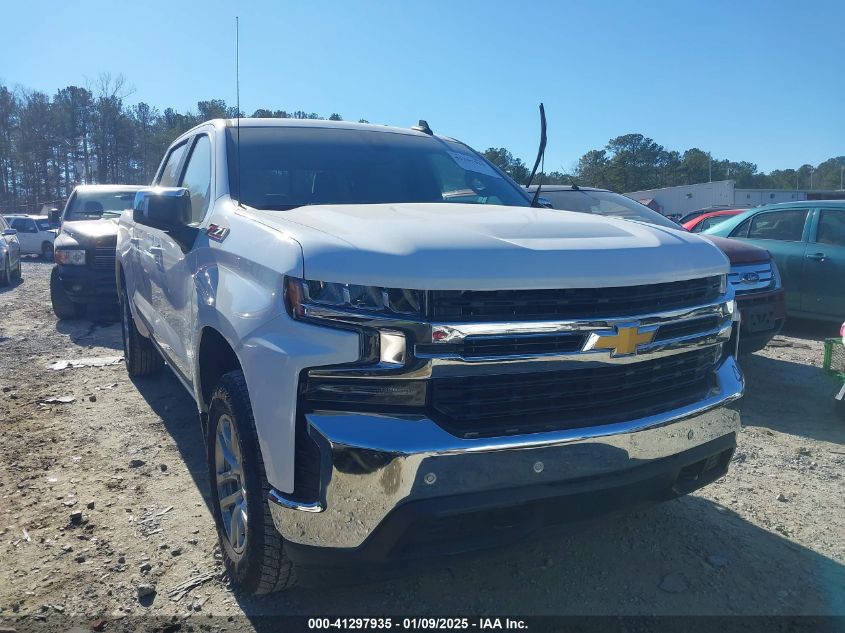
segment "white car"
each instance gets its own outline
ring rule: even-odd
[[[197,403],[207,444],[213,510],[228,576],[246,591],[264,593],[292,585],[294,567],[335,563],[374,564],[485,547],[523,537],[544,526],[686,494],[726,474],[736,443],[743,378],[735,359],[736,312],[727,258],[710,242],[689,233],[621,220],[533,207],[525,191],[466,144],[433,134],[424,122],[412,129],[290,118],[207,121],[182,135],[168,149],[151,189],[141,190],[118,223],[117,274],[127,371],[134,376],[149,374],[166,361]]]
[[[6,215],[5,218],[12,228],[17,230],[22,255],[41,255],[45,260],[53,261],[53,246],[58,230],[51,227],[49,217],[40,215]]]

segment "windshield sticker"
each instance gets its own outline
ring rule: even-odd
[[[465,170],[499,178],[502,176],[482,159],[473,155],[458,152],[448,151],[447,152],[457,165]]]

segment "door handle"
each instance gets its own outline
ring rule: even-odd
[[[826,259],[826,254],[824,253],[815,253],[811,254],[807,254],[806,258],[814,261],[824,262]]]
[[[148,249],[149,253],[155,256],[159,256],[163,255],[163,248],[154,246]]]
[[[140,242],[141,242],[140,238],[134,237],[129,239],[130,244],[135,247],[140,247]]]

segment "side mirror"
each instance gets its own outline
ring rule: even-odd
[[[12,228],[8,228],[3,230],[2,233],[3,236],[12,236],[17,235],[17,230]]]
[[[166,232],[177,231],[191,223],[191,199],[189,190],[185,188],[169,188],[157,187],[141,190],[136,193],[133,208],[133,218],[136,223],[159,229]]]

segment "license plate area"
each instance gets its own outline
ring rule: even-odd
[[[770,330],[775,327],[775,322],[774,309],[766,306],[756,306],[754,307],[742,309],[742,315],[743,326],[750,332],[760,332]]]

